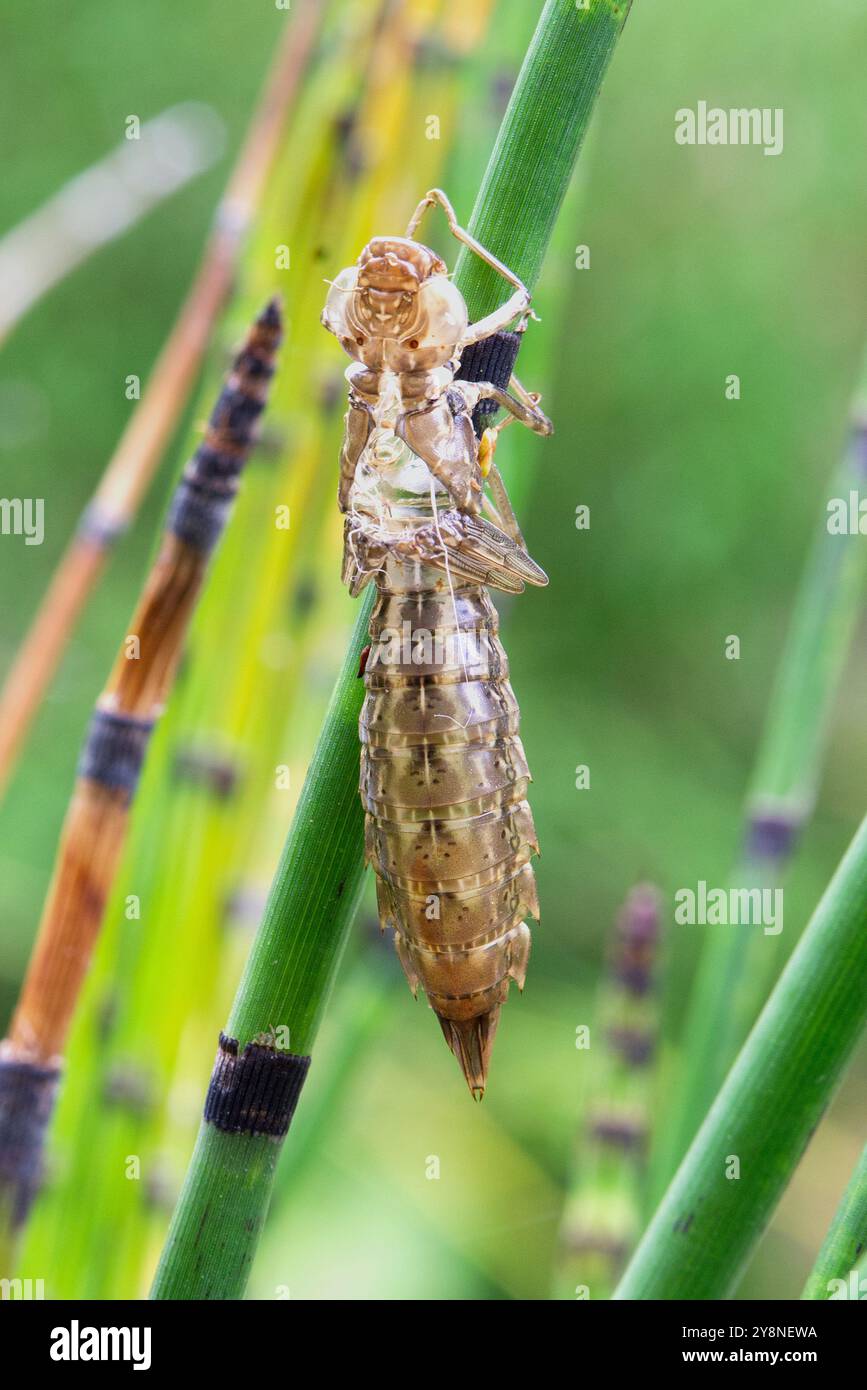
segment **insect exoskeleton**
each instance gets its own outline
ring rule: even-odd
[[[366,854],[377,876],[380,924],[393,927],[398,954],[413,991],[422,987],[475,1097],[484,1094],[494,1031],[512,979],[522,988],[531,944],[527,918],[539,918],[531,857],[539,850],[527,795],[530,776],[518,730],[519,715],[489,588],[515,593],[548,580],[527,552],[494,456],[499,431],[513,418],[544,435],[551,424],[511,371],[529,309],[529,294],[518,279],[459,226],[446,196],[435,189],[421,202],[404,237],[374,237],[357,260],[332,282],[322,319],[353,360],[347,371],[350,394],[340,466],[339,501],[345,520],[344,578],[354,595],[372,581],[378,590],[372,616],[360,734],[362,743],[360,789],[366,816]],[[412,236],[426,207],[443,205],[453,233],[511,282],[514,292],[504,305],[474,325],[442,259]],[[474,346],[473,382],[459,377],[462,353]],[[507,412],[498,425],[479,408]]]
[[[405,238],[374,238],[363,250],[357,264],[342,271],[333,282],[322,319],[350,356],[374,371],[417,372],[442,366],[454,355],[466,331],[469,316],[462,296],[449,277],[444,263],[432,250]]]

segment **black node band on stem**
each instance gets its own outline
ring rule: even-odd
[[[204,1120],[224,1131],[282,1138],[287,1132],[310,1065],[310,1057],[279,1051],[268,1045],[250,1042],[240,1052],[238,1040],[221,1033],[219,1046],[204,1106]]]
[[[85,508],[79,520],[76,534],[79,539],[105,550],[111,549],[128,529],[128,523],[108,515],[98,502],[93,502]]]
[[[521,341],[521,334],[513,332],[499,332],[468,346],[464,351],[456,378],[473,383],[489,382],[503,390],[508,389]],[[480,401],[472,415],[475,432],[479,438],[499,407],[494,400]]]
[[[234,500],[234,489],[226,493],[217,493],[211,488],[202,488],[193,479],[185,478],[178,485],[173,498],[167,528],[180,540],[202,554],[208,554],[215,546],[223,531]]]
[[[634,1027],[612,1026],[606,1032],[606,1043],[629,1067],[644,1067],[654,1059],[657,1038],[655,1032]]]
[[[752,860],[776,862],[785,860],[793,851],[796,838],[800,829],[800,817],[778,813],[760,813],[753,814],[748,823],[745,849],[747,857]]]
[[[222,533],[238,489],[240,474],[255,441],[257,425],[267,399],[268,386],[275,370],[275,354],[282,337],[282,317],[278,300],[272,299],[257,319],[251,336],[235,358],[232,374],[225,383],[210,417],[206,434],[189,463],[172,499],[167,529],[183,542],[202,554],[209,554]]]
[[[647,1125],[612,1112],[611,1114],[600,1113],[593,1117],[589,1126],[590,1137],[597,1142],[628,1152],[642,1151],[646,1146],[648,1136]]]
[[[202,787],[222,801],[233,796],[242,780],[242,769],[238,762],[209,749],[187,746],[178,749],[174,758],[173,775],[178,780]]]
[[[11,1060],[0,1060],[0,1193],[10,1206],[9,1218],[13,1230],[23,1226],[31,1204],[40,1187],[44,1136],[52,1111],[60,1074],[59,1068]]]
[[[97,708],[92,716],[88,734],[79,761],[77,775],[109,788],[121,789],[133,794],[137,785],[154,722]]]

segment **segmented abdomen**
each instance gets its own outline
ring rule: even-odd
[[[491,1044],[511,977],[522,987],[531,943],[525,917],[539,915],[531,857],[538,849],[527,793],[530,777],[518,731],[519,709],[508,679],[508,661],[497,636],[498,616],[484,587],[451,587],[444,573],[411,562],[391,565],[378,577],[379,591],[370,626],[371,646],[365,674],[366,694],[359,724],[362,743],[360,790],[366,813],[366,852],[376,874],[381,925],[394,927],[397,952],[414,993],[421,984],[474,1095],[484,1091]]]

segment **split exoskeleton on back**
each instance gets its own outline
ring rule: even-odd
[[[523,588],[523,581],[544,585],[545,577],[526,555],[522,560],[523,542],[492,455],[498,434],[509,419],[517,419],[540,434],[551,434],[551,423],[513,375],[510,392],[490,382],[457,381],[462,351],[516,322],[522,332],[530,312],[530,295],[518,279],[459,227],[446,196],[435,189],[420,203],[405,237],[376,237],[365,247],[356,265],[344,269],[332,283],[321,321],[354,360],[347,372],[349,403],[340,462],[339,504],[343,513],[351,513],[358,463],[378,430],[397,437],[424,464],[447,497],[449,505],[465,516],[478,516],[485,506],[494,525],[467,531],[461,550],[468,565],[467,577],[514,592]],[[452,231],[514,285],[514,292],[504,305],[475,324],[469,324],[466,305],[439,255],[411,238],[425,209],[436,202],[445,208]],[[472,414],[481,401],[492,401],[507,412],[506,420],[488,433],[481,450],[473,427]],[[370,579],[373,570],[364,570],[347,582],[355,593]],[[461,525],[460,517],[451,517],[452,529]],[[484,497],[486,477],[493,497]]]
[[[515,418],[542,435],[551,433],[550,422],[510,370],[518,340],[505,329],[523,330],[531,314],[529,294],[518,278],[459,226],[446,196],[434,189],[421,201],[404,237],[375,237],[357,260],[332,281],[322,320],[353,360],[347,371],[349,402],[340,462],[339,505],[345,516],[344,580],[354,595],[373,579],[377,586],[360,729],[362,745],[360,788],[366,815],[366,852],[377,876],[381,926],[393,926],[398,956],[414,992],[421,984],[474,1095],[483,1095],[496,1023],[512,979],[522,988],[531,941],[526,916],[539,917],[531,857],[538,849],[527,793],[530,777],[518,731],[518,710],[488,588],[520,593],[526,583],[545,585],[547,577],[529,556],[493,456],[500,430]],[[454,235],[512,284],[513,293],[501,307],[474,325],[441,257],[413,238],[426,208],[441,205]],[[462,354],[475,343],[491,363],[505,343],[511,354],[496,368],[501,382],[459,380]],[[506,410],[506,418],[477,437],[472,415],[486,401]]]

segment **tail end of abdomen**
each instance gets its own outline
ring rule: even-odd
[[[493,1041],[499,1020],[501,1005],[498,1001],[486,1012],[467,1019],[457,1020],[446,1017],[435,1011],[447,1043],[458,1062],[474,1099],[481,1100],[485,1091]]]

